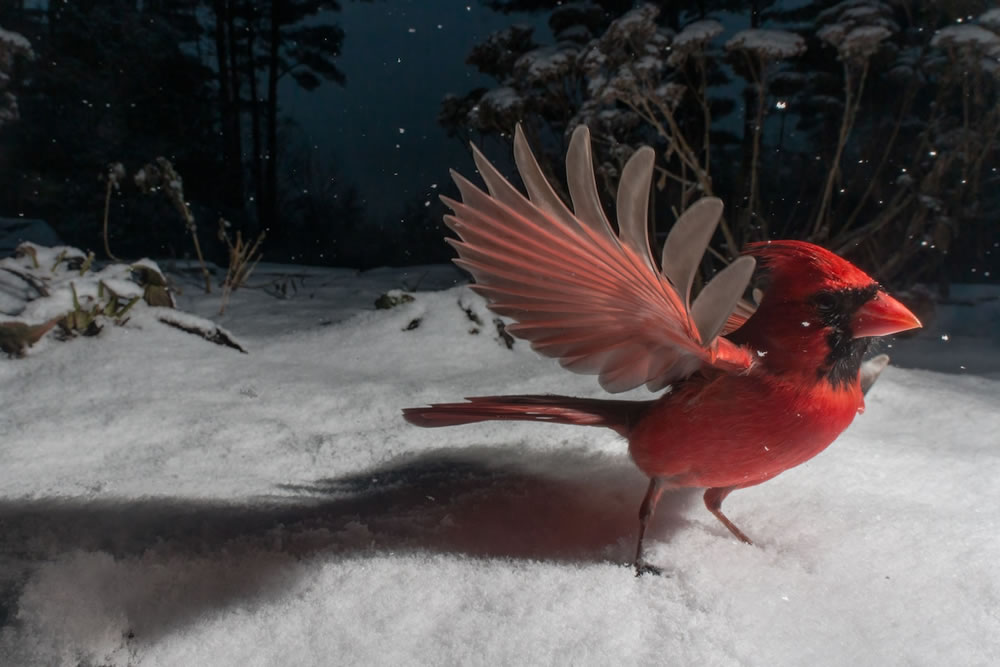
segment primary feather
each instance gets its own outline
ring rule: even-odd
[[[487,187],[489,195],[454,173],[463,201],[444,200],[454,212],[444,219],[462,240],[452,242],[460,257],[455,261],[477,279],[474,288],[489,301],[491,309],[516,321],[506,330],[574,372],[596,374],[602,386],[611,393],[625,391],[644,384],[657,391],[705,366],[741,372],[753,364],[751,355],[718,335],[734,324],[734,316],[755,266],[752,257],[741,257],[708,283],[692,304],[690,292],[701,258],[723,211],[721,200],[706,197],[679,217],[665,243],[662,272],[656,268],[650,252],[646,220],[654,154],[648,147],[637,151],[624,167],[617,199],[619,230],[617,234],[603,213],[594,178],[588,131],[583,125],[572,134],[566,167],[573,211],[564,204],[543,175],[519,126],[515,134],[513,154],[529,197],[522,195],[473,147],[475,160]]]

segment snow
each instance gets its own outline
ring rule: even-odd
[[[963,50],[963,55],[972,55],[983,70],[993,73],[1000,73],[1000,35],[977,25],[964,24],[949,26],[938,31],[931,40],[931,46],[950,49],[958,48]]]
[[[867,0],[847,0],[825,10],[818,15],[817,19],[820,24],[826,24],[815,33],[820,39],[837,48],[840,59],[847,61],[860,62],[866,61],[874,55],[884,41],[900,30],[899,25],[892,19],[893,9],[884,3]]]
[[[986,11],[977,18],[978,23],[994,30],[1000,30],[1000,8],[995,8]]]
[[[643,78],[648,78],[659,74],[663,69],[665,64],[663,60],[654,56],[646,55],[637,59],[633,64],[633,68],[638,75]]]
[[[817,31],[817,36],[822,40],[836,47],[842,59],[868,59],[877,51],[881,43],[892,35],[891,31],[883,26],[875,25],[864,25],[853,28],[846,24],[836,23],[825,26]]]
[[[871,57],[877,50],[882,41],[891,36],[891,32],[885,27],[872,25],[857,27],[848,32],[839,46],[840,52],[849,57]]]
[[[891,36],[892,32],[886,27],[879,25],[863,25],[852,28],[850,24],[838,23],[833,23],[823,27],[816,31],[816,36],[836,48],[842,59],[868,59],[877,51],[880,44]]]
[[[30,54],[32,52],[30,41],[22,35],[18,33],[6,30],[0,27],[0,43],[5,49],[9,49],[13,51],[19,51]]]
[[[863,22],[880,18],[882,12],[880,7],[868,5],[869,6],[857,6],[844,9],[840,15],[841,20],[847,20]]]
[[[715,20],[709,19],[705,20],[699,20],[685,26],[681,32],[677,34],[673,41],[672,46],[676,48],[687,48],[692,45],[696,45],[700,46],[722,33],[724,29],[721,23]]]
[[[637,46],[645,43],[657,30],[655,20],[659,13],[659,8],[655,5],[646,3],[627,12],[610,24],[603,39],[616,42],[629,43]]]
[[[758,541],[752,548],[739,543],[704,509],[696,493],[677,493],[662,502],[648,538],[650,561],[666,568],[667,576],[635,578],[629,566],[645,479],[628,460],[623,442],[611,431],[554,425],[495,423],[425,431],[402,422],[400,408],[479,394],[545,392],[601,396],[593,377],[572,375],[518,343],[508,350],[483,303],[449,266],[358,273],[261,264],[253,277],[258,288],[237,290],[219,323],[248,345],[246,355],[166,327],[106,327],[99,336],[60,342],[45,337],[21,360],[0,359],[0,620],[0,663],[12,665],[643,664],[996,664],[1000,659],[998,484],[1000,305],[996,288],[956,290],[928,330],[887,350],[894,358],[951,372],[889,367],[867,397],[867,411],[825,454],[767,484],[734,493],[725,504],[730,517]],[[184,272],[179,306],[196,316],[216,318],[220,296],[199,293],[197,275]],[[421,286],[413,300],[382,311],[372,307],[379,294]]]
[[[30,42],[21,34],[0,28],[0,126],[18,120],[19,112],[16,95],[5,90],[11,79],[10,74],[16,55],[31,58],[35,57]]]
[[[845,0],[822,11],[817,15],[816,20],[820,23],[826,23],[839,17],[844,12],[856,8],[868,8],[873,6],[872,0]]]
[[[556,47],[541,47],[533,50],[521,56],[515,63],[515,70],[522,72],[526,80],[531,83],[541,83],[548,82],[563,76],[568,72],[574,63],[576,56],[576,51],[571,44],[567,43]]]
[[[585,43],[591,39],[592,35],[590,29],[583,25],[575,24],[563,29],[554,35],[558,42],[567,41],[577,43]]]
[[[710,41],[723,32],[724,28],[720,22],[709,19],[694,22],[684,27],[682,31],[675,36],[671,43],[671,53],[668,59],[668,64],[675,67],[681,66],[692,53],[705,48]]]
[[[687,91],[687,87],[681,84],[672,82],[668,82],[657,87],[654,91],[654,95],[663,101],[669,108],[674,109],[679,105]]]
[[[490,107],[500,113],[506,113],[523,108],[524,101],[513,87],[503,86],[486,92],[480,100],[480,104]]]
[[[937,32],[931,40],[931,46],[946,46],[951,45],[977,47],[986,50],[994,49],[1000,46],[1000,37],[991,31],[976,25],[963,24],[945,27]]]
[[[787,31],[768,29],[746,29],[738,32],[725,43],[725,48],[730,51],[739,49],[756,53],[760,58],[769,59],[783,59],[801,55],[806,49],[805,41],[801,36]]]

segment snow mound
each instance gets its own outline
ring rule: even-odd
[[[141,328],[158,322],[245,352],[245,348],[230,334],[205,318],[176,311],[173,295],[158,265],[153,260],[143,259],[132,264],[114,263],[95,269],[94,256],[69,246],[47,247],[25,242],[19,246],[14,256],[0,259],[0,314],[8,317],[0,323],[0,347],[11,356],[25,356],[33,345],[51,332],[64,340],[81,336],[99,336],[108,326]]]
[[[9,665],[129,665],[531,664],[677,664],[993,664],[1000,650],[1000,575],[995,564],[1000,538],[989,509],[999,505],[997,379],[888,367],[866,398],[867,410],[822,456],[763,485],[736,492],[726,501],[729,514],[758,541],[753,548],[736,542],[692,493],[665,496],[647,535],[650,557],[668,576],[635,578],[629,566],[645,479],[628,459],[623,441],[611,431],[557,425],[490,423],[452,429],[418,430],[400,419],[400,408],[485,394],[556,392],[584,396],[602,395],[592,377],[571,374],[518,342],[508,349],[482,299],[463,284],[440,292],[412,292],[413,283],[454,284],[454,268],[401,271],[302,271],[297,291],[279,300],[261,290],[239,291],[227,311],[225,325],[253,343],[254,355],[222,354],[167,327],[106,329],[110,345],[85,338],[0,367],[0,657]],[[944,308],[936,324],[984,337],[980,348],[929,333],[926,341],[997,362],[998,302],[977,291],[966,305]],[[214,312],[218,296],[188,291],[180,301],[192,313]],[[414,297],[377,310],[374,301],[395,287]],[[257,276],[296,275],[297,268],[262,267]],[[917,360],[937,360],[941,348],[918,348]],[[912,341],[898,341],[888,350],[895,360]]]

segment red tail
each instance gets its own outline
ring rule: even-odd
[[[427,407],[407,408],[403,410],[404,418],[412,424],[423,427],[440,427],[495,420],[541,421],[555,423],[608,427],[625,436],[638,418],[654,401],[635,401],[592,399],[555,395],[514,395],[502,396],[470,397],[463,403],[436,404]]]

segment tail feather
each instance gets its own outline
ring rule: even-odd
[[[404,418],[412,424],[423,427],[441,427],[497,420],[538,421],[556,423],[608,427],[625,436],[641,415],[654,401],[636,401],[593,399],[554,395],[515,395],[511,396],[487,396],[466,398],[467,402],[438,404],[424,407],[408,408],[403,410]]]

